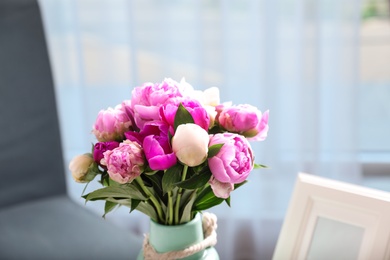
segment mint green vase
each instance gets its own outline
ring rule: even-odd
[[[171,225],[173,226],[162,225],[150,220],[149,242],[154,248],[157,252],[162,253],[174,251],[182,250],[192,245],[196,244],[204,240],[202,225],[202,218],[201,214],[197,214],[194,219],[187,223],[179,225]],[[210,247],[195,254],[181,259],[190,260],[219,260],[218,253],[214,247]],[[140,260],[144,259],[142,249],[137,259]]]

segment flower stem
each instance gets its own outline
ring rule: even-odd
[[[173,208],[172,191],[169,191],[168,194],[168,214],[167,212],[168,216],[168,225],[172,225],[173,223],[173,219],[174,215]]]
[[[162,215],[162,210],[161,206],[158,201],[152,193],[148,190],[144,184],[142,179],[140,178],[142,177],[138,177],[135,179],[140,186],[141,188],[146,194],[147,195],[154,205],[157,211],[158,217],[162,223],[164,222],[163,213]]]
[[[183,192],[182,188],[179,188],[176,201],[175,210],[175,224],[180,224],[179,214],[180,204],[181,197]],[[181,181],[183,181],[186,179],[187,169],[188,171],[188,166],[186,165],[184,165]]]

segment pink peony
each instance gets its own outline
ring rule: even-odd
[[[223,144],[223,145],[219,152],[214,156],[208,159],[208,163],[213,176],[220,182],[225,183],[241,183],[246,179],[253,168],[254,161],[253,160],[253,152],[248,141],[241,135],[232,133],[214,134],[210,139],[209,147],[216,144]]]
[[[126,140],[113,150],[109,150],[104,153],[104,157],[101,161],[102,165],[106,166],[110,178],[117,182],[122,184],[131,182],[143,172],[144,168],[145,160],[143,150],[139,143],[130,141],[131,140]]]
[[[131,121],[132,123],[132,129],[137,130],[139,130],[138,129],[135,124],[134,119],[134,112],[132,108],[131,101],[132,100],[124,100],[120,105],[120,109],[122,109],[127,115]]]
[[[221,127],[230,132],[238,133],[243,135],[249,139],[256,141],[260,141],[264,140],[267,136],[268,130],[268,119],[269,113],[268,109],[263,115],[256,107],[249,105],[236,105],[238,106],[221,107],[217,119]]]
[[[109,108],[106,110],[101,110],[98,114],[97,118],[92,131],[99,142],[113,141],[115,140],[120,141],[124,139],[124,133],[131,130],[132,123],[130,118],[124,110],[120,104],[114,108]]]
[[[135,123],[138,127],[138,128],[142,129],[145,123],[151,121],[159,120],[159,108],[169,100],[169,99],[183,96],[184,88],[177,82],[171,79],[166,79],[161,83],[146,83],[139,87],[137,87],[132,91],[131,108],[134,114]]]

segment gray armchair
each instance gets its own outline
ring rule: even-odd
[[[66,194],[64,167],[52,77],[39,7],[36,0],[0,0],[0,259],[135,259],[141,247],[142,239],[125,230],[121,229],[73,202]]]

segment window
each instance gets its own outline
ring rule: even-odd
[[[364,0],[362,6],[362,16],[360,30],[360,67],[359,120],[360,148],[363,164],[363,173],[371,178],[369,185],[381,189],[390,190],[390,185],[383,182],[383,175],[390,174],[390,65],[390,0]]]

